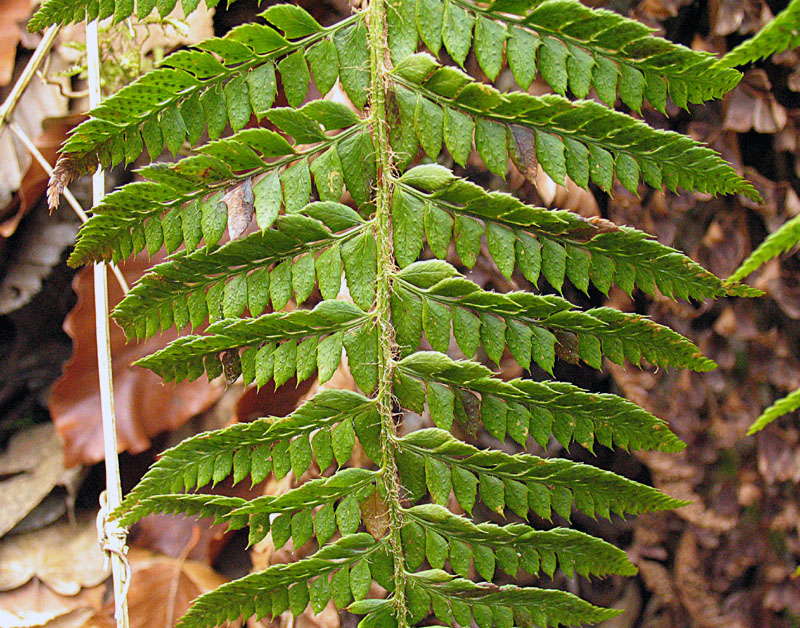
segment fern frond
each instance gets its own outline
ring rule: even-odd
[[[591,284],[607,295],[611,286],[695,300],[756,292],[734,280],[723,282],[684,255],[633,229],[524,204],[512,195],[484,190],[435,163],[409,168],[421,149],[435,161],[445,147],[456,163],[466,165],[474,146],[490,173],[505,177],[509,159],[529,179],[540,164],[552,179],[611,192],[615,178],[636,194],[640,185],[759,197],[756,191],[710,148],[592,101],[569,101],[564,94],[586,97],[592,88],[608,106],[618,99],[638,112],[646,101],[664,112],[668,95],[679,106],[719,96],[734,87],[741,74],[701,54],[655,37],[649,28],[608,11],[588,9],[575,0],[366,0],[363,10],[327,28],[294,4],[273,4],[260,15],[268,24],[247,24],[168,57],[161,66],[104,103],[69,137],[53,178],[50,201],[75,175],[170,150],[173,155],[210,138],[174,164],[155,163],[137,170],[141,180],[107,196],[81,231],[71,264],[123,258],[164,248],[171,257],[151,270],[119,305],[114,316],[131,339],[210,322],[205,334],[183,336],[137,363],[172,381],[207,376],[264,385],[333,377],[345,352],[352,379],[363,393],[324,390],[284,418],[265,418],[192,437],[164,453],[112,516],[126,527],[155,512],[211,517],[235,530],[247,526],[251,545],[269,536],[277,549],[288,543],[309,557],[228,583],[196,601],[180,626],[194,628],[235,620],[322,611],[332,598],[337,608],[363,617],[360,628],[405,628],[437,622],[482,628],[595,623],[617,615],[565,592],[512,585],[520,568],[532,575],[632,575],[636,570],[621,550],[587,534],[562,528],[535,530],[529,522],[584,513],[589,517],[634,514],[684,505],[653,488],[590,465],[530,455],[526,446],[579,445],[678,451],[684,446],[665,422],[625,399],[556,381],[504,380],[484,365],[447,358],[451,337],[468,358],[481,350],[498,365],[507,350],[524,369],[553,373],[556,359],[602,368],[603,358],[704,371],[715,366],[688,339],[644,317],[601,307],[581,311],[562,296],[483,290],[446,262],[452,242],[462,263],[471,269],[486,249],[502,275],[511,280],[517,268],[534,287],[541,277],[561,294],[566,280],[588,295]],[[178,0],[48,0],[32,24],[83,17],[167,14]],[[433,54],[446,50],[460,67],[471,50],[490,81],[508,64],[518,84],[527,89],[538,71],[560,96],[504,93],[417,50],[420,39]],[[201,493],[222,480],[258,482],[293,474],[293,489],[248,500]],[[517,449],[478,448],[449,433],[457,418],[460,433],[514,439]],[[485,523],[473,512],[478,501],[492,512],[524,522]],[[410,430],[401,409],[429,417],[437,428]],[[307,101],[311,77],[323,95],[338,82],[346,95]],[[426,241],[435,259],[419,262]],[[279,89],[289,106],[274,107]],[[369,599],[375,582],[386,594]],[[181,0],[188,13],[200,0]],[[424,339],[435,351],[417,351]],[[246,234],[254,216],[259,231]]]
[[[591,83],[602,100],[612,106],[616,100],[615,87],[619,82],[619,94],[623,102],[635,111],[640,111],[644,99],[661,112],[666,112],[666,93],[680,107],[687,108],[687,103],[698,103],[721,97],[736,86],[741,78],[741,74],[717,67],[714,55],[693,50],[654,36],[651,30],[640,23],[604,9],[590,9],[573,0],[555,0],[542,3],[524,15],[521,24],[535,30],[543,40],[539,52],[540,71],[552,86],[562,93],[566,87],[559,78],[568,69],[569,88],[576,97],[583,98],[588,90],[588,74],[592,77]],[[567,50],[565,56],[549,38],[560,40]],[[497,6],[492,6],[489,11],[496,17]]]
[[[782,11],[768,24],[753,37],[745,41],[730,51],[719,60],[718,65],[725,68],[731,68],[745,65],[783,51],[800,46],[800,0],[791,0],[786,8]]]
[[[293,294],[298,305],[307,299],[317,283],[324,299],[335,299],[339,293],[342,276],[342,252],[352,251],[346,244],[364,233],[367,224],[349,207],[328,201],[308,205],[298,214],[278,216],[273,227],[230,242],[217,249],[202,248],[190,253],[184,251],[176,254],[168,261],[156,266],[140,280],[115,309],[113,316],[130,338],[147,338],[174,325],[178,330],[188,325],[193,328],[205,320],[203,302],[211,321],[241,316],[246,308],[251,316],[259,316],[271,301],[275,310],[281,309]],[[288,268],[280,270],[276,267],[286,260],[291,260]]]
[[[229,215],[247,202],[262,229],[269,227],[282,207],[288,212],[300,211],[310,201],[312,174],[320,197],[333,202],[338,201],[345,184],[355,200],[360,199],[374,178],[372,143],[368,133],[359,124],[296,153],[280,135],[266,129],[246,129],[229,138],[212,143],[203,149],[209,153],[187,158],[173,165],[158,164],[141,170],[140,174],[152,180],[131,183],[108,195],[94,208],[92,217],[82,226],[78,243],[67,263],[75,266],[99,259],[119,261],[146,249],[151,255],[165,245],[172,252],[182,244],[193,251],[203,239],[207,246],[214,246],[222,237],[226,228],[233,234],[233,228],[229,223]],[[362,167],[357,174],[342,168],[341,157],[348,159],[355,146],[361,152]],[[245,200],[229,200],[229,196],[218,190],[227,188],[228,192],[240,194]],[[273,162],[262,159],[281,154],[286,156]],[[308,157],[322,153],[314,162],[317,166],[310,166]],[[253,149],[261,151],[262,157],[257,156]],[[229,154],[230,165],[224,161]],[[327,187],[327,193],[318,191]]]
[[[435,424],[444,429],[450,429],[454,415],[469,427],[480,418],[490,434],[502,440],[507,434],[524,446],[529,435],[544,448],[549,441],[551,432],[564,447],[568,447],[573,440],[590,449],[595,439],[606,447],[620,446],[625,448],[679,451],[685,446],[669,429],[665,422],[625,399],[611,394],[589,393],[573,385],[561,382],[539,382],[517,379],[506,381],[499,380],[485,367],[473,362],[455,361],[445,355],[432,352],[420,352],[400,360],[398,370],[414,380],[398,390],[401,402],[416,412],[426,400],[425,382],[427,382],[427,403]],[[480,401],[472,392],[481,394]]]
[[[247,503],[245,499],[209,494],[173,494],[165,493],[142,499],[137,506],[139,518],[151,514],[181,514],[185,515],[212,518],[215,525],[226,523],[230,531],[244,528],[248,523],[248,517],[243,515],[231,517],[233,511]]]
[[[90,112],[90,118],[74,129],[64,145],[51,186],[51,197],[56,196],[75,177],[94,171],[98,163],[107,169],[122,162],[131,163],[146,149],[152,160],[159,156],[165,146],[175,155],[187,140],[193,146],[206,130],[210,139],[218,139],[228,125],[234,132],[243,129],[253,115],[260,119],[266,116],[280,127],[273,118],[286,118],[271,110],[277,91],[276,68],[291,106],[299,108],[305,98],[310,78],[308,64],[312,66],[316,83],[323,93],[329,90],[339,74],[339,66],[336,62],[338,36],[363,30],[362,16],[357,14],[328,29],[321,29],[291,43],[268,25],[249,24],[233,29],[225,37],[208,40],[198,45],[199,50],[181,51],[167,57],[162,67],[139,78]],[[314,118],[330,118],[326,110],[337,106],[331,102],[326,106],[317,104],[306,111],[292,112],[295,125],[315,125]],[[339,53],[356,70],[367,61],[363,53],[341,44]],[[364,94],[359,80],[341,80],[354,102],[362,102]],[[275,15],[268,10],[265,15]]]
[[[455,176],[446,168],[436,165],[424,165],[409,169],[400,179],[395,204],[395,248],[402,262],[417,259],[424,238],[438,258],[445,259],[452,238],[458,254],[464,266],[472,267],[479,256],[482,234],[487,234],[490,253],[502,274],[510,278],[516,264],[525,277],[535,285],[541,276],[560,291],[566,276],[577,287],[585,292],[590,281],[606,295],[613,282],[630,294],[635,286],[653,295],[656,285],[662,294],[674,298],[713,298],[741,289],[734,281],[726,284],[679,251],[661,244],[646,233],[602,220],[587,220],[572,212],[534,207],[523,203],[511,195],[499,192],[488,192],[481,187]]]
[[[659,189],[663,183],[673,192],[680,188],[714,194],[742,194],[754,200],[761,198],[754,187],[740,176],[714,151],[683,135],[653,128],[642,122],[591,101],[570,101],[558,95],[534,96],[522,92],[501,93],[489,86],[476,82],[460,70],[440,64],[428,54],[420,53],[409,56],[396,66],[393,71],[402,124],[410,129],[402,136],[414,138],[431,158],[439,157],[443,139],[446,145],[466,146],[474,131],[476,147],[488,169],[501,176],[506,175],[507,155],[504,146],[507,134],[515,124],[533,131],[531,146],[539,163],[553,180],[562,185],[567,175],[580,186],[587,187],[590,178],[605,190],[610,189],[614,174],[626,188],[636,193],[640,177],[649,185]],[[453,123],[444,122],[453,110],[463,118]]]
[[[191,335],[181,337],[155,353],[139,360],[134,364],[150,369],[168,381],[179,381],[198,378],[205,370],[210,380],[224,373],[228,382],[233,382],[246,370],[245,383],[255,380],[260,386],[274,378],[276,388],[296,375],[299,382],[305,379],[317,370],[332,375],[341,358],[342,344],[346,348],[352,360],[366,360],[374,364],[377,339],[374,326],[368,323],[370,316],[353,304],[342,301],[323,301],[312,310],[298,310],[286,313],[275,312],[253,319],[224,319],[210,325],[203,336]],[[373,388],[356,378],[368,393]],[[247,357],[238,353],[243,348],[251,349]],[[206,308],[205,301],[198,300],[201,308]]]
[[[215,523],[225,523],[231,531],[249,526],[249,544],[258,543],[271,531],[274,546],[279,549],[291,538],[295,547],[303,546],[313,535],[320,546],[328,542],[338,529],[342,536],[356,532],[361,522],[359,505],[375,491],[376,472],[357,468],[346,468],[328,478],[311,480],[279,496],[265,496],[248,502],[244,499],[200,494],[162,494],[141,498],[133,509],[121,520],[126,524],[132,524],[149,514],[182,514],[213,518]],[[233,470],[241,475],[240,464]],[[290,458],[297,456],[290,447]],[[318,455],[319,465],[325,464]]]
[[[369,534],[359,533],[343,537],[336,542],[324,547],[308,558],[292,563],[276,565],[262,572],[256,573],[222,585],[212,592],[196,600],[177,625],[182,628],[198,628],[220,624],[240,618],[246,619],[252,616],[258,618],[275,617],[289,608],[295,616],[301,614],[310,602],[309,581],[323,579],[326,583],[330,574],[349,570],[349,579],[344,580],[349,589],[346,599],[360,599],[364,597],[363,586],[364,577],[369,578],[368,560],[380,546]],[[322,604],[323,609],[332,594],[329,586],[327,599]]]
[[[249,476],[253,485],[262,482],[271,471],[279,479],[292,470],[298,478],[310,465],[312,452],[320,470],[326,470],[335,460],[340,467],[350,459],[356,433],[367,455],[378,457],[376,450],[378,434],[374,402],[359,394],[342,390],[326,390],[320,392],[287,417],[263,419],[197,435],[164,452],[135,488],[126,495],[121,506],[113,515],[122,525],[129,526],[161,506],[149,500],[165,493],[177,493],[202,488],[212,482],[216,484],[232,474],[235,484]],[[311,439],[310,450],[289,444],[298,439],[307,446],[309,437],[315,430],[320,435]],[[336,429],[336,443],[332,439],[331,428]]]
[[[530,511],[546,519],[551,519],[551,510],[569,522],[573,505],[590,517],[632,514],[675,508],[687,504],[666,495],[655,489],[601,469],[564,459],[544,459],[528,454],[509,454],[496,450],[481,450],[455,438],[447,432],[436,428],[429,428],[410,433],[399,441],[398,467],[412,502],[429,491],[435,504],[443,505],[449,497],[451,488],[462,508],[470,514],[478,495],[486,507],[503,515],[506,507],[525,519]]]
[[[799,389],[778,400],[764,411],[754,423],[749,428],[747,434],[751,435],[759,431],[778,418],[800,408],[800,389]]]
[[[729,282],[741,281],[769,261],[792,249],[800,243],[800,216],[795,216],[767,237],[734,272],[729,278]]]
[[[407,595],[413,608],[419,608],[420,612],[413,614],[412,619],[428,613],[432,604],[439,604],[438,618],[446,623],[454,618],[459,626],[470,626],[473,619],[477,625],[506,627],[517,626],[573,626],[604,621],[621,614],[620,610],[597,607],[565,591],[510,585],[497,586],[485,583],[476,583],[465,578],[454,577],[440,570],[432,570],[427,572],[408,574],[410,591]]]
[[[28,22],[28,30],[33,33],[53,24],[64,25],[84,21],[88,22],[97,19],[113,18],[114,23],[118,23],[134,15],[141,20],[147,17],[157,8],[160,17],[165,18],[170,14],[177,4],[177,0],[126,0],[46,0]],[[181,0],[181,7],[187,16],[199,6],[200,0]],[[219,0],[205,0],[205,4],[208,8],[212,8],[219,4]],[[229,0],[227,4],[231,4],[237,0]]]
[[[463,66],[474,26],[473,46],[479,64],[488,77],[494,81],[502,66],[503,49],[517,84],[526,90],[538,72],[556,92],[564,95],[568,90],[578,98],[585,98],[592,86],[607,105],[614,106],[618,93],[624,104],[639,112],[645,100],[661,112],[665,112],[667,95],[680,107],[720,97],[735,87],[742,74],[716,64],[717,59],[711,54],[695,51],[653,35],[653,30],[641,23],[607,10],[589,8],[574,0],[549,0],[545,2],[518,2],[498,1],[485,8],[471,1],[445,0],[440,23],[444,46],[456,62]],[[435,54],[430,35],[438,25],[434,24],[419,25],[424,41]],[[429,15],[437,14],[433,7],[442,4],[441,0],[423,0]]]
[[[702,355],[695,345],[679,334],[640,315],[624,313],[608,308],[597,308],[583,312],[574,309],[571,303],[557,297],[543,297],[523,292],[498,293],[485,291],[461,276],[446,262],[414,262],[399,273],[396,288],[394,316],[405,319],[405,325],[425,334],[432,348],[444,354],[449,346],[451,320],[456,341],[466,357],[473,357],[480,342],[491,360],[499,364],[506,345],[520,365],[529,371],[532,359],[548,372],[552,372],[554,352],[575,364],[581,359],[595,368],[601,369],[603,354],[620,365],[626,359],[639,366],[643,355],[652,365],[706,371],[716,368],[715,362]],[[406,354],[419,348],[420,335],[404,334],[399,341]],[[440,270],[440,280],[430,285],[431,278],[437,276],[434,269]]]
[[[415,551],[409,566],[414,569],[420,566],[414,563],[420,558],[426,559],[431,568],[441,569],[448,558],[457,575],[469,577],[471,556],[479,576],[489,581],[493,579],[495,560],[498,567],[509,576],[515,577],[519,568],[533,575],[544,573],[551,578],[558,567],[570,578],[575,572],[583,576],[616,574],[632,576],[638,571],[623,551],[606,542],[579,531],[563,528],[540,531],[519,523],[501,526],[491,523],[474,524],[469,519],[454,514],[443,507],[431,504],[412,506],[404,512],[409,530],[403,536],[408,539],[409,551],[414,545],[425,552]]]

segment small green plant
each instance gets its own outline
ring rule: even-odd
[[[724,95],[742,76],[710,56],[670,43],[637,22],[569,0],[498,0],[487,5],[465,0],[371,0],[364,10],[325,28],[298,6],[278,3],[261,14],[262,19],[178,53],[94,110],[66,143],[51,186],[52,201],[73,177],[107,166],[196,145],[195,153],[173,164],[154,163],[139,170],[141,179],[109,194],[83,228],[69,263],[115,260],[164,248],[173,255],[146,275],[117,308],[114,317],[132,339],[211,322],[203,335],[187,335],[138,363],[171,380],[219,376],[260,386],[310,378],[329,381],[345,352],[360,393],[325,389],[286,418],[267,418],[192,437],[164,454],[113,515],[126,526],[153,512],[200,514],[248,531],[251,544],[270,534],[275,547],[312,545],[308,558],[246,576],[199,598],[181,621],[186,628],[325,607],[329,601],[362,617],[360,627],[404,627],[432,621],[480,628],[594,623],[617,615],[564,591],[515,584],[520,569],[531,574],[630,575],[637,571],[622,551],[595,537],[567,528],[535,529],[529,521],[569,521],[574,508],[593,517],[640,513],[682,505],[652,488],[589,465],[526,454],[527,443],[615,447],[677,451],[684,446],[663,421],[620,397],[550,380],[502,379],[474,356],[499,364],[506,350],[524,369],[553,373],[556,358],[601,369],[602,360],[706,371],[715,367],[688,339],[644,317],[603,307],[582,311],[558,294],[486,291],[463,276],[446,258],[469,268],[487,254],[502,274],[561,292],[566,280],[584,292],[613,286],[693,300],[755,293],[744,285],[722,281],[680,253],[631,228],[525,204],[510,194],[488,191],[439,164],[420,163],[419,148],[434,163],[444,150],[463,167],[474,148],[490,172],[505,177],[509,159],[528,177],[540,166],[553,180],[611,191],[614,176],[633,193],[645,184],[757,198],[756,190],[714,152],[685,136],[657,129],[611,108],[619,99],[634,112],[648,103],[663,113],[669,96],[679,107]],[[49,0],[31,22],[34,28],[55,22],[169,12],[176,0]],[[304,475],[313,463],[322,475],[283,494],[248,501],[193,492],[232,475],[235,482]],[[522,91],[502,92],[463,71],[470,49],[490,82],[507,66]],[[307,97],[311,76],[322,95],[339,82],[353,105]],[[510,446],[480,449],[450,431],[471,435],[482,429]],[[405,410],[428,414],[435,427],[406,433],[402,420]],[[556,93],[538,97],[525,91],[539,73]],[[347,467],[357,442],[370,461],[364,468]],[[480,503],[506,525],[481,521]],[[384,598],[369,598],[373,580],[387,590]],[[279,81],[289,107],[275,107]],[[452,338],[465,359],[448,358]],[[259,230],[244,235],[254,216]],[[252,125],[252,116],[277,130]],[[183,0],[188,13],[199,1]],[[227,227],[231,241],[218,245]]]

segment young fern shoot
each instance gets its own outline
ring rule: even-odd
[[[657,130],[612,108],[618,97],[636,112],[647,102],[663,111],[668,97],[680,106],[721,96],[740,80],[738,71],[716,65],[714,58],[659,39],[637,22],[569,0],[370,0],[363,9],[327,28],[292,3],[269,6],[260,20],[167,57],[162,65],[106,101],[67,140],[50,188],[54,198],[69,181],[101,164],[107,167],[191,145],[193,153],[172,164],[154,163],[138,170],[142,179],[110,194],[81,231],[70,264],[167,249],[171,257],[150,270],[117,308],[114,317],[132,339],[211,322],[202,335],[186,335],[138,363],[171,380],[223,377],[258,386],[332,377],[344,352],[359,392],[324,389],[286,418],[269,417],[192,437],[164,453],[114,515],[126,527],[152,512],[210,515],[235,530],[248,526],[251,544],[270,534],[275,547],[311,545],[309,557],[243,577],[199,598],[180,622],[186,628],[217,625],[229,620],[322,610],[329,602],[363,617],[359,626],[381,628],[440,624],[502,628],[595,623],[618,614],[563,591],[516,584],[519,570],[535,575],[632,575],[636,570],[621,549],[570,528],[535,529],[537,519],[568,523],[574,508],[592,517],[642,513],[682,505],[655,489],[589,465],[526,453],[528,443],[616,447],[678,451],[684,446],[663,421],[627,400],[551,380],[503,379],[475,357],[498,365],[506,351],[528,372],[538,366],[552,375],[556,358],[600,369],[604,360],[706,371],[715,367],[688,339],[644,317],[603,307],[583,311],[558,294],[486,291],[465,277],[453,263],[471,269],[486,249],[501,274],[562,290],[567,280],[580,290],[620,288],[693,300],[753,293],[744,285],[723,282],[684,255],[638,231],[565,211],[533,207],[506,193],[488,191],[436,163],[445,149],[462,166],[474,148],[490,172],[505,177],[509,158],[527,176],[541,166],[551,178],[610,191],[614,176],[635,193],[641,184],[757,197],[756,191],[713,151],[680,134]],[[31,24],[170,11],[176,1],[48,0]],[[195,492],[229,477],[254,483],[292,473],[299,484],[288,493],[249,501]],[[522,91],[502,92],[462,70],[471,49],[487,78],[494,80],[506,62]],[[311,76],[322,95],[339,83],[353,105],[307,97]],[[404,411],[428,412],[434,427],[408,432],[402,421]],[[515,447],[478,449],[470,440],[481,429]],[[538,72],[556,93],[537,97],[525,92]],[[362,468],[349,466],[357,443],[369,460]],[[279,76],[288,107],[275,107]],[[482,522],[486,507],[504,524]],[[453,338],[464,359],[448,357]],[[320,477],[299,482],[313,464]],[[371,598],[373,580],[387,592]],[[592,88],[604,104],[584,99]],[[198,0],[183,0],[187,12]]]

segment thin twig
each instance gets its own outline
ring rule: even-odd
[[[94,287],[97,347],[106,476],[106,489],[108,509],[113,512],[120,504],[122,495],[119,471],[113,397],[113,380],[108,311],[108,293],[107,276],[105,263],[94,263]],[[126,596],[128,568],[125,558],[125,531],[116,522],[106,520],[108,549],[110,553],[115,603],[115,617],[118,628],[128,628],[128,613]],[[86,34],[90,107],[96,107],[101,103],[100,82],[100,68],[97,20],[87,23]],[[99,167],[92,178],[94,207],[102,202],[105,191],[104,171]]]
[[[54,169],[44,156],[23,130],[16,122],[12,120],[8,124],[9,129],[23,144],[47,174],[51,176]],[[89,218],[77,200],[67,187],[63,193],[69,204],[84,224]],[[111,264],[110,266],[113,273],[124,294],[128,293],[129,287],[121,271],[115,264]]]

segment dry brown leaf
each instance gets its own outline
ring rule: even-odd
[[[795,320],[800,319],[800,283],[795,272],[790,271],[782,266],[780,260],[776,258],[771,260],[760,269],[758,278],[754,285],[772,297],[786,315]]]
[[[0,10],[0,86],[5,86],[10,83],[14,71],[17,47],[23,27],[23,23],[31,15],[33,2],[29,0],[3,0]]]
[[[102,608],[107,587],[103,584],[82,589],[78,594],[67,596],[56,593],[37,579],[33,579],[23,586],[7,592],[0,592],[0,625],[4,628],[82,628],[93,614]]]
[[[204,380],[166,385],[157,375],[143,368],[130,366],[133,361],[153,352],[179,336],[174,329],[139,344],[127,344],[122,329],[111,323],[111,347],[113,359],[115,403],[119,451],[142,452],[150,446],[152,437],[166,430],[174,429],[212,405],[222,394],[223,386],[218,380],[209,384]],[[64,328],[74,342],[72,359],[65,365],[64,373],[53,387],[50,403],[50,412],[57,429],[65,440],[65,455],[67,466],[77,463],[92,464],[103,459],[102,431],[98,388],[92,268],[85,268],[74,278],[73,288],[78,295],[78,303],[65,320]],[[124,265],[123,272],[130,283],[139,277],[148,265],[146,255],[141,255]],[[109,281],[109,299],[112,307],[121,300],[121,291],[116,282]]]
[[[690,529],[683,534],[679,543],[675,559],[674,573],[675,577],[675,585],[682,603],[698,628],[744,628],[741,624],[723,616],[718,595],[714,593],[713,588],[703,573],[697,537]]]
[[[215,589],[226,582],[225,578],[206,564],[200,562],[163,556],[144,550],[133,548],[129,553],[132,575],[128,596],[128,604],[130,620],[130,628],[168,628],[175,625],[177,621],[188,609],[192,601],[200,595]],[[112,616],[114,606],[110,604],[104,608],[106,615]]]
[[[723,128],[741,133],[753,130],[759,133],[776,133],[784,128],[787,122],[787,113],[785,108],[777,102],[772,91],[772,86],[766,73],[763,69],[752,69],[747,71],[744,78],[727,99],[727,109]]]
[[[598,628],[634,628],[638,620],[638,616],[642,605],[642,596],[638,586],[634,581],[630,581],[625,588],[621,597],[614,602],[611,607],[623,610],[624,612],[616,617],[598,624]]]
[[[225,545],[223,541],[227,528],[224,524],[212,525],[211,519],[198,519],[193,517],[160,515],[150,515],[137,522],[130,532],[129,543],[133,546],[154,551],[160,554],[177,558],[181,556],[209,564],[213,563]]]
[[[0,458],[0,476],[11,476],[0,482],[0,536],[4,535],[23,519],[59,484],[70,485],[80,470],[65,470],[63,460],[63,443],[50,422],[16,433],[11,439],[5,451]]]
[[[7,591],[21,586],[36,577],[54,591],[62,595],[76,595],[83,587],[93,587],[104,581],[110,572],[103,567],[104,558],[98,544],[95,517],[91,515],[82,515],[75,524],[67,522],[51,525],[43,529],[25,534],[5,537],[0,543],[0,591]]]
[[[636,16],[647,21],[659,21],[671,18],[676,17],[680,8],[685,5],[691,3],[692,0],[641,0],[636,9]]]
[[[73,220],[71,215],[63,214],[54,218],[50,217],[45,207],[41,206],[34,214],[18,235],[16,254],[10,257],[5,273],[0,282],[0,315],[9,313],[24,306],[40,291],[43,280],[60,261],[65,248],[73,243],[78,226],[77,219]]]
[[[796,485],[800,479],[800,449],[795,439],[791,439],[790,435],[797,436],[796,432],[785,431],[778,429],[776,425],[762,431],[757,434],[758,450],[758,470],[769,485],[778,482],[791,482]]]
[[[24,92],[14,112],[12,118],[30,138],[36,138],[42,135],[46,118],[60,118],[68,114],[67,100],[56,86],[47,84],[35,78]],[[26,148],[6,129],[0,135],[0,190],[0,208],[5,208],[11,201],[13,196],[21,187],[23,180],[33,161]],[[53,61],[54,67],[64,65],[59,61]],[[51,59],[58,59],[57,53],[51,53]],[[5,210],[0,210],[0,217],[5,218]],[[3,234],[7,236],[8,227]]]
[[[36,160],[32,160],[20,183],[19,188],[16,193],[4,207],[0,207],[0,239],[10,237],[16,230],[21,220],[40,200],[47,187],[49,176]],[[73,115],[59,118],[46,119],[42,122],[44,131],[33,138],[33,142],[48,162],[54,164],[57,156],[57,152],[71,129],[86,117],[81,115]]]

